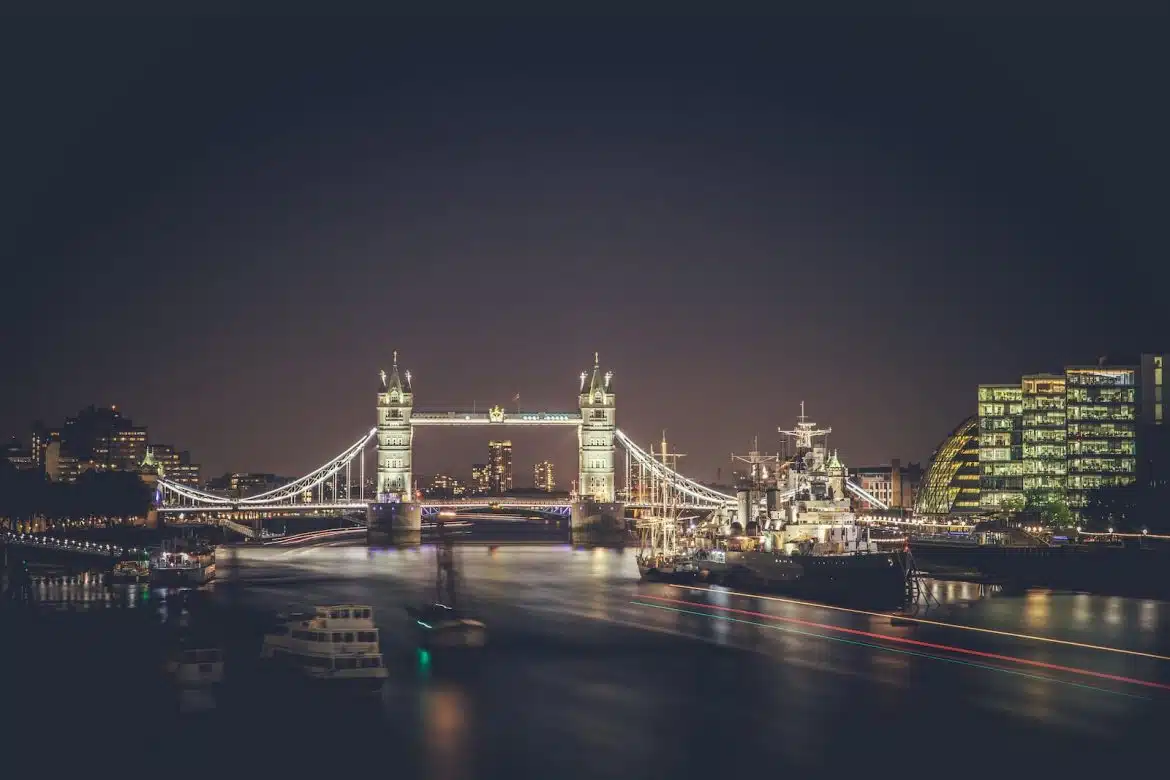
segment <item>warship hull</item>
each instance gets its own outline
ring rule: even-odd
[[[886,553],[820,556],[812,555],[793,556],[758,552],[740,554],[733,567],[721,572],[710,572],[707,577],[715,582],[761,592],[782,594],[815,601],[896,607],[902,605],[906,592],[906,572],[895,555]]]

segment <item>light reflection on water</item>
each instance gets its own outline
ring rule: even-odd
[[[466,694],[460,687],[447,683],[441,683],[422,692],[420,699],[426,756],[429,771],[427,775],[438,780],[455,780],[464,776],[472,764],[469,747],[468,720],[471,715],[470,703]]]
[[[440,665],[405,668],[406,647],[383,648],[392,669],[386,696],[388,712],[419,716],[404,744],[425,754],[426,776],[452,779],[473,775],[487,743],[507,744],[510,751],[528,756],[527,742],[573,749],[572,760],[599,777],[603,759],[634,768],[650,741],[630,736],[691,710],[706,726],[724,720],[735,724],[745,751],[809,761],[834,744],[851,742],[850,717],[880,731],[890,712],[952,718],[961,734],[967,712],[982,707],[1006,722],[1021,715],[1063,728],[1115,733],[1129,724],[1133,699],[1113,698],[1050,682],[807,636],[807,631],[842,639],[830,629],[784,624],[805,634],[630,605],[639,595],[655,594],[882,634],[962,645],[1148,679],[1157,678],[1156,662],[940,628],[897,628],[886,618],[712,590],[683,592],[640,582],[629,551],[573,549],[567,546],[466,546],[459,549],[460,581],[471,605],[483,608],[492,632],[499,628],[504,647],[487,656],[490,674],[450,680]],[[292,580],[278,585],[243,589],[248,606],[270,613],[319,603],[371,603],[386,643],[406,642],[402,604],[434,592],[435,549],[375,550],[353,547],[294,550],[239,548],[244,572]],[[1014,594],[971,582],[926,582],[941,602],[928,617],[947,622],[1165,653],[1170,604],[1045,591]],[[164,600],[141,586],[76,585],[53,593],[57,598],[108,599],[118,592]],[[744,703],[742,712],[722,711],[727,701]]]

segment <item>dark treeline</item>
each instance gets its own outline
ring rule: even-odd
[[[0,517],[15,521],[29,520],[34,516],[53,518],[78,518],[86,516],[125,517],[141,517],[147,515],[152,499],[152,490],[135,472],[83,472],[74,483],[51,482],[40,472],[29,470],[19,470],[6,460],[0,460]]]
[[[1084,524],[1095,531],[1103,531],[1112,526],[1116,531],[1137,533],[1145,529],[1152,533],[1170,533],[1170,485],[1135,486],[1101,489],[1093,492],[1082,514]]]

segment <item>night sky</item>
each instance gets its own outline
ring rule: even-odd
[[[519,392],[523,409],[575,409],[578,378],[596,351],[615,374],[619,426],[646,444],[666,430],[692,476],[710,480],[759,434],[762,448],[777,449],[776,426],[791,427],[802,398],[848,466],[923,459],[975,405],[975,386],[1119,352],[1170,348],[1165,316],[1170,123],[1165,106],[1166,18],[1123,21],[754,20],[750,21],[468,21],[5,22],[0,233],[5,269],[0,430],[26,438],[34,418],[54,425],[86,404],[117,405],[157,441],[189,449],[208,475],[234,469],[299,475],[341,450],[373,425],[377,374],[396,350],[413,375],[417,409],[507,403]],[[416,435],[416,472],[466,471],[486,456],[487,432],[423,429]],[[575,432],[512,430],[518,486],[529,484],[533,460],[553,458],[563,485],[576,474]]]

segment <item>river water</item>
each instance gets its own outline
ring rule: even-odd
[[[380,700],[361,712],[291,704],[244,720],[227,697],[194,720],[144,703],[143,718],[167,723],[167,734],[238,744],[232,755],[241,770],[269,766],[292,745],[353,739],[345,761],[393,767],[404,776],[439,778],[510,777],[702,777],[752,771],[895,771],[907,762],[923,771],[1031,771],[1042,765],[1045,771],[1083,771],[1094,762],[1135,761],[1160,749],[1159,735],[1170,704],[1170,603],[1044,591],[1006,594],[993,587],[959,582],[929,583],[936,600],[917,626],[893,625],[889,616],[712,588],[639,583],[632,551],[574,549],[566,545],[464,546],[457,548],[459,606],[484,619],[492,635],[487,653],[443,666],[419,655],[404,607],[435,599],[435,549],[387,550],[338,545],[302,548],[246,547],[221,552],[221,578],[211,587],[211,598],[261,615],[339,602],[373,605],[391,677]],[[144,588],[80,583],[34,583],[32,599],[158,609],[167,595]]]

